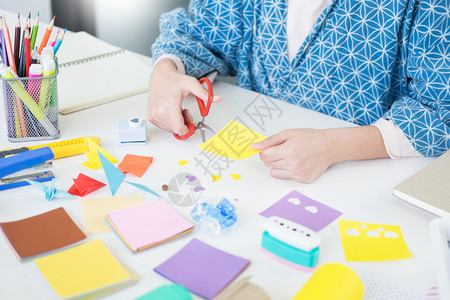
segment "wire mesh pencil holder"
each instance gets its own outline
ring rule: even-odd
[[[8,79],[0,76],[2,83],[4,106],[8,140],[12,142],[20,142],[41,140],[56,139],[60,137],[58,107],[57,76],[59,71],[57,62],[55,58],[55,74],[50,76],[11,78]]]

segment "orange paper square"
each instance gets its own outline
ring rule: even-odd
[[[127,154],[122,161],[118,166],[118,169],[124,173],[131,173],[141,178],[153,160],[153,157],[141,156],[129,154]]]

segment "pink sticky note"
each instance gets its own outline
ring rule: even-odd
[[[193,225],[179,214],[163,199],[160,199],[155,201],[146,203],[139,205],[109,212],[106,218],[109,223],[127,245],[135,252],[146,249],[193,230]]]

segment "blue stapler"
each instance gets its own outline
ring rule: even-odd
[[[55,177],[52,171],[52,159],[55,157],[52,151],[48,146],[23,152],[0,159],[0,191],[17,187],[28,185],[25,179],[42,182],[51,180]]]

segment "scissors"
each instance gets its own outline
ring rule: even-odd
[[[194,134],[196,130],[200,130],[203,143],[207,142],[206,141],[206,135],[205,131],[210,131],[215,133],[209,126],[204,123],[206,117],[209,113],[210,108],[213,100],[213,92],[212,85],[209,79],[204,77],[199,80],[200,84],[206,83],[208,88],[208,98],[206,107],[203,100],[197,97],[196,98],[202,118],[200,122],[195,125],[187,120],[185,117],[184,121],[186,126],[188,127],[189,131],[186,135],[180,136],[174,133],[175,138],[179,140],[185,140],[190,137]]]

